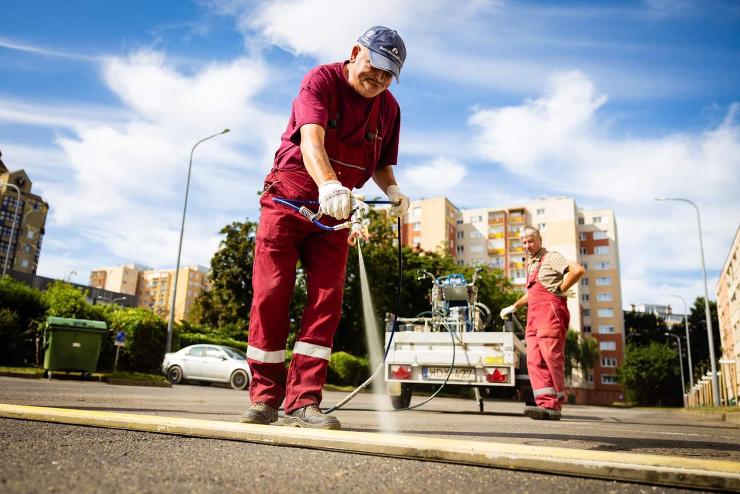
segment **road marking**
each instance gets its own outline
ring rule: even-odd
[[[349,431],[319,430],[257,425],[218,421],[121,413],[0,404],[0,417],[200,437],[235,440],[281,446],[298,447],[434,461],[519,470],[541,472],[673,486],[740,491],[740,462],[618,452],[597,451],[503,443],[434,438]]]

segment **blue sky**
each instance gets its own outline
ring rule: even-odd
[[[218,229],[232,220],[257,219],[256,195],[287,120],[291,102],[303,74],[315,65],[345,59],[358,35],[371,24],[394,26],[405,38],[409,55],[399,84],[391,87],[402,107],[401,151],[396,173],[402,189],[413,198],[445,194],[460,208],[512,206],[540,196],[571,196],[584,208],[614,208],[618,220],[624,303],[666,303],[670,292],[692,299],[703,292],[693,211],[679,203],[655,203],[653,196],[678,196],[692,199],[701,207],[712,293],[740,219],[740,7],[737,2],[666,0],[621,2],[391,1],[362,2],[225,0],[97,2],[15,1],[4,6],[0,38],[0,148],[10,169],[24,168],[51,206],[38,274],[60,278],[75,270],[74,280],[85,282],[91,268],[133,262],[161,268],[174,266],[188,154],[193,143],[228,126],[233,132],[207,142],[197,149],[182,262],[207,264],[218,244]]]

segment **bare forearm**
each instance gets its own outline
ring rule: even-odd
[[[392,166],[386,166],[376,169],[373,175],[373,180],[384,193],[386,193],[388,187],[397,184],[394,174]]]
[[[527,305],[528,299],[527,293],[525,291],[525,294],[513,304],[516,309],[519,309],[524,306]]]
[[[585,268],[580,265],[576,263],[570,263],[568,271],[565,276],[559,287],[560,292],[563,293],[567,292],[569,289],[579,281],[585,272]]]
[[[337,180],[336,174],[331,166],[328,155],[324,146],[324,129],[317,125],[309,124],[301,127],[301,142],[300,147],[305,167],[311,177],[314,181],[319,186],[328,181]]]

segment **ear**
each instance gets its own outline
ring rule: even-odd
[[[361,50],[361,48],[359,44],[355,44],[352,49],[351,54],[349,60],[350,62],[354,62],[359,54]]]

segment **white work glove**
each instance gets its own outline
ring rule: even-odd
[[[332,181],[324,182],[319,188],[319,199],[320,209],[322,213],[340,220],[346,219],[350,216],[351,208],[351,193],[349,189],[345,187],[338,181]]]
[[[504,319],[508,316],[516,312],[517,308],[513,305],[509,305],[511,306],[506,307],[500,311],[500,315],[501,319]]]
[[[396,216],[404,216],[409,206],[409,198],[401,192],[397,185],[390,185],[387,189],[386,193],[391,202],[398,204],[396,205],[392,205],[390,209],[390,214]]]

